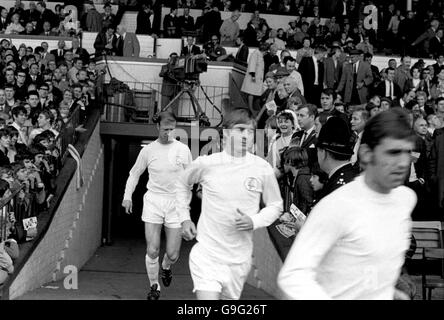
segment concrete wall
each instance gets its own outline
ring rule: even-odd
[[[283,294],[277,286],[277,277],[282,265],[280,257],[278,256],[277,252],[270,239],[266,228],[255,230],[253,241],[254,239],[253,261],[251,270],[247,280],[247,283],[255,287],[263,290],[269,294],[279,299],[283,298]]]
[[[85,151],[82,158],[84,185],[76,191],[76,174],[72,179],[46,234],[10,287],[9,296],[12,300],[27,292],[37,288],[48,282],[59,280],[67,275],[63,273],[65,266],[70,265],[76,266],[78,270],[87,262],[101,244],[102,222],[102,209],[104,166],[103,149],[99,132],[99,122],[98,122]]]

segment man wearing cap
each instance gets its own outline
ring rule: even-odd
[[[350,52],[351,58],[351,62],[344,65],[344,67],[340,82],[336,91],[340,94],[343,90],[344,103],[359,104],[367,103],[368,91],[368,87],[370,87],[373,82],[373,77],[370,65],[361,59],[361,51],[357,50],[353,50]]]
[[[330,300],[378,300],[409,299],[395,288],[404,260],[405,254],[410,245],[411,223],[410,216],[416,202],[416,196],[413,191],[402,185],[409,171],[411,159],[411,151],[414,147],[413,135],[404,112],[397,108],[380,113],[369,119],[365,126],[360,149],[361,161],[365,163],[365,169],[362,175],[326,196],[314,207],[292,246],[278,277],[278,284],[286,297],[291,299]],[[346,161],[353,151],[347,142],[346,124],[340,124],[340,119],[334,117],[329,119],[321,130],[318,142],[318,156],[321,168],[326,169],[326,161],[332,157]],[[348,164],[340,164],[341,168]]]
[[[236,39],[239,35],[240,29],[239,25],[237,21],[241,15],[239,11],[238,10],[234,10],[230,18],[225,20],[224,21],[221,26],[219,30],[221,38],[221,45],[226,46],[235,46],[235,41]]]

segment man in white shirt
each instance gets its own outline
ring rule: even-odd
[[[265,160],[249,152],[253,146],[255,123],[250,111],[246,109],[235,109],[224,118],[224,151],[210,155],[198,157],[183,173],[177,183],[177,207],[185,239],[190,240],[196,237],[197,242],[191,250],[189,264],[197,300],[239,299],[251,267],[253,247],[253,230],[268,226],[278,218],[282,211],[283,203],[277,181],[272,168]],[[202,209],[197,228],[190,219],[189,208],[192,185],[198,183],[202,184]],[[260,209],[261,198],[266,206]]]
[[[360,149],[360,159],[365,165],[365,172],[353,181],[339,188],[324,198],[314,207],[296,239],[278,276],[278,284],[289,299],[373,299],[378,300],[408,297],[396,290],[395,286],[404,262],[404,256],[410,244],[411,220],[410,216],[416,202],[416,196],[413,191],[403,185],[409,170],[411,161],[411,152],[414,147],[414,134],[409,126],[405,112],[397,107],[380,113],[369,119],[365,126]]]
[[[176,119],[173,113],[166,111],[159,114],[158,123],[159,135],[157,140],[144,147],[140,152],[136,161],[129,174],[122,203],[126,213],[132,213],[132,195],[142,173],[148,168],[149,179],[147,186],[148,190],[144,196],[142,219],[145,223],[145,235],[147,243],[147,252],[145,258],[146,267],[150,284],[150,291],[147,296],[147,300],[158,300],[160,293],[160,287],[158,278],[159,270],[159,250],[162,225],[165,225],[166,243],[166,253],[161,264],[162,282],[167,288],[170,284],[172,279],[171,266],[178,260],[181,242],[181,224],[176,209],[175,201],[176,193],[176,181],[179,175],[192,160],[191,152],[188,146],[176,140],[174,134]]]

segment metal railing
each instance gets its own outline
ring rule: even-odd
[[[134,121],[151,123],[153,114],[165,106],[181,91],[180,85],[159,83],[135,82],[125,82],[131,91],[125,95],[125,91],[114,91],[112,96],[108,95],[106,101],[104,101],[102,112],[102,121],[119,122],[130,122]],[[195,86],[192,91],[204,113],[205,113],[213,126],[220,121],[221,117],[219,110],[223,110],[229,103],[230,95],[228,87],[214,86]],[[173,104],[173,108],[177,111],[177,115],[183,117],[194,116],[194,110],[192,106],[190,97],[184,93],[179,100]]]

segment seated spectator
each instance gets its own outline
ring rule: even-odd
[[[19,34],[25,30],[25,29],[21,24],[19,20],[19,18],[20,18],[18,14],[14,14],[11,19],[11,22],[7,27],[5,31],[5,34]]]
[[[24,30],[19,33],[22,35],[37,35],[37,33],[32,23],[31,22],[27,22],[25,25],[25,26]]]
[[[181,52],[181,56],[194,55],[200,54],[201,52],[200,48],[196,45],[194,43],[194,37],[190,36],[187,36],[186,45],[182,48]]]

